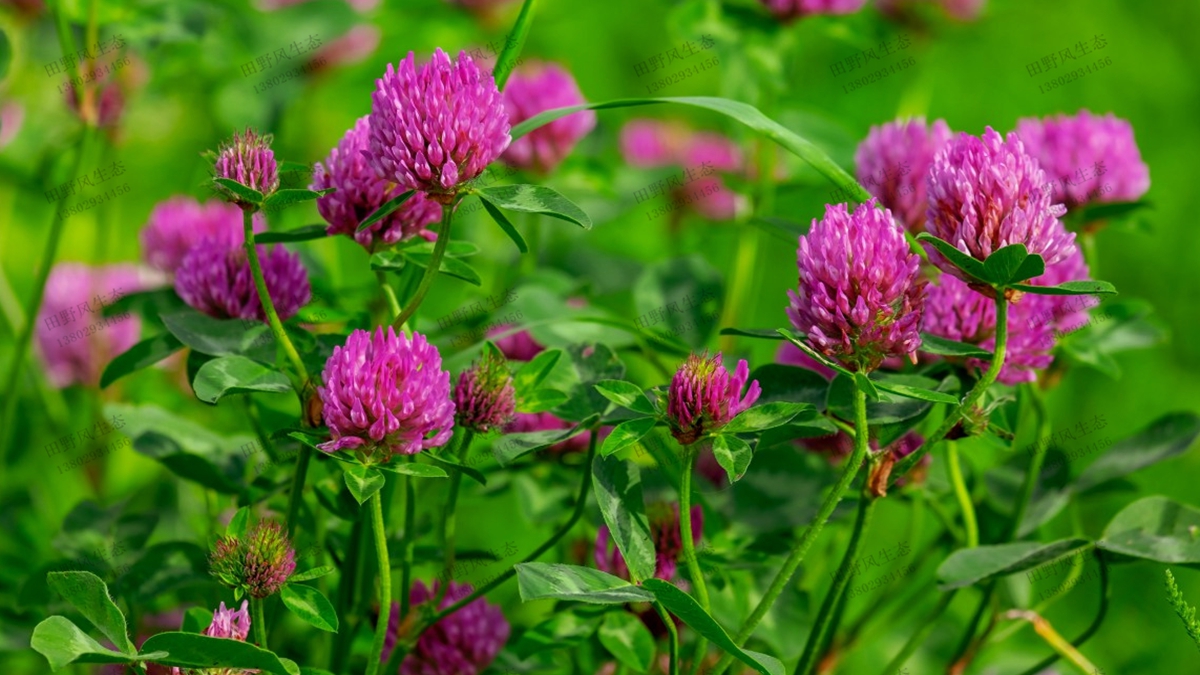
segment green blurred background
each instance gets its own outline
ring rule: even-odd
[[[820,146],[851,171],[853,148],[871,126],[910,113],[945,119],[955,131],[1010,130],[1020,117],[1079,111],[1111,112],[1130,121],[1151,174],[1149,231],[1110,228],[1099,235],[1097,277],[1114,283],[1123,296],[1149,299],[1172,338],[1165,346],[1119,355],[1120,379],[1079,368],[1050,397],[1056,426],[1103,414],[1111,439],[1122,438],[1168,410],[1200,410],[1200,344],[1187,337],[1200,327],[1200,277],[1190,259],[1200,253],[1194,181],[1200,118],[1200,3],[990,0],[980,20],[960,24],[940,18],[902,27],[870,8],[856,15],[804,20],[781,31],[735,28],[701,0],[541,0],[524,57],[557,61],[571,70],[589,101],[643,96],[651,76],[638,77],[634,65],[702,34],[713,34],[722,65],[657,92],[665,96],[722,95],[747,100]],[[356,118],[369,112],[374,79],[408,52],[467,49],[503,38],[516,6],[487,21],[438,0],[387,1],[363,13],[338,0],[318,0],[268,12],[239,2],[103,2],[98,3],[103,36],[122,35],[136,61],[125,74],[138,77],[112,139],[97,151],[124,164],[130,193],[70,218],[57,259],[98,263],[139,260],[138,233],[155,203],[179,193],[205,198],[208,165],[199,154],[246,124],[274,133],[278,158],[308,163],[322,159]],[[621,124],[637,115],[687,120],[692,127],[726,132],[753,157],[758,141],[729,120],[676,106],[599,112],[599,125],[549,183],[581,204],[597,224],[587,233],[553,220],[542,223],[542,268],[563,271],[595,303],[633,320],[632,283],[642,265],[698,253],[728,281],[739,242],[750,236],[759,245],[751,302],[737,303],[737,326],[785,326],[785,291],[795,283],[795,244],[741,222],[713,224],[689,215],[675,234],[632,196],[657,176],[623,168],[617,141]],[[13,45],[13,62],[0,87],[0,103],[17,102],[25,119],[0,156],[0,263],[11,287],[3,302],[25,304],[53,211],[41,191],[66,179],[66,157],[81,128],[43,67],[60,56],[52,22],[45,13],[31,17],[3,8],[0,17]],[[29,561],[45,562],[55,557],[52,541],[70,507],[86,497],[152,504],[164,473],[155,463],[128,450],[113,453],[97,487],[78,472],[61,476],[40,449],[59,435],[28,379],[14,445],[5,452],[0,573],[4,616],[20,617],[17,595]],[[1105,624],[1084,650],[1107,673],[1190,673],[1200,659],[1163,596],[1160,566],[1138,563],[1113,568],[1113,607]],[[240,65],[313,34],[327,44],[360,23],[380,30],[379,46],[366,58],[255,93],[260,77],[243,77]],[[483,289],[443,280],[435,286],[423,326],[473,300],[518,284],[516,249],[495,227],[475,214],[455,230],[482,247]],[[1087,500],[1076,514],[1085,532],[1095,538],[1112,515],[1137,496],[1160,494],[1193,503],[1200,462],[1194,454],[1143,471],[1132,478],[1136,491],[1115,491]],[[338,290],[338,305],[355,308],[375,293],[361,249],[342,237],[299,245],[316,278]],[[551,525],[517,523],[503,513],[532,508],[508,492],[502,509],[472,493],[460,509],[464,545],[533,547]],[[238,410],[209,408],[173,388],[166,373],[147,370],[103,393],[106,400],[159,403],[215,429],[249,432]],[[854,75],[834,77],[830,64],[901,33],[911,37],[914,66],[849,94],[841,88]],[[1042,95],[1025,65],[1102,34],[1113,65]],[[832,187],[789,156],[789,178],[777,188],[773,215],[804,222],[818,216]],[[940,672],[977,598],[964,592],[907,668],[913,674]],[[1017,672],[1048,651],[1028,627],[982,655],[973,672]],[[903,642],[915,612],[876,634],[843,663],[842,672],[877,672]],[[1085,580],[1047,614],[1062,633],[1072,636],[1088,624],[1096,608],[1097,582]],[[45,673],[46,662],[27,650],[28,633],[13,629],[0,636],[0,660],[11,673]],[[493,595],[516,623],[534,623],[545,606],[522,606],[511,583]],[[880,546],[897,544],[887,532],[904,526],[907,511],[889,501],[874,526]],[[163,522],[157,535],[202,540],[203,524],[186,515]],[[61,401],[71,420],[84,419],[95,406],[95,394],[73,389]],[[732,349],[757,365],[771,361],[775,343],[738,339]],[[271,221],[272,230],[319,222],[314,206],[306,205]],[[177,499],[182,514],[204,512],[203,493],[180,487]],[[1174,570],[1188,598],[1200,601],[1200,577],[1193,570]],[[10,364],[13,332],[7,320],[0,331],[1,369]],[[1002,453],[982,448],[967,460],[971,468],[990,466]],[[1069,515],[1047,524],[1042,539],[1070,532]],[[65,1],[67,16],[86,17],[86,1]],[[817,550],[831,556],[835,542],[823,539]],[[871,611],[860,599],[850,612]]]

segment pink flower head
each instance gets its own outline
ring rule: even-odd
[[[1148,168],[1142,160],[1130,123],[1111,114],[1096,116],[1084,109],[1074,116],[1059,115],[1043,119],[1027,118],[1018,121],[1016,132],[1030,155],[1035,158],[1046,175],[1044,188],[1053,191],[1053,201],[1064,203],[1069,211],[1085,204],[1119,201],[1135,201],[1144,195],[1150,184]]]
[[[855,156],[857,180],[911,232],[918,233],[924,229],[927,205],[926,176],[936,154],[953,136],[944,120],[937,120],[931,125],[927,125],[922,117],[903,121],[896,121],[872,127],[866,139],[858,146]]]
[[[523,361],[530,361],[538,354],[545,350],[545,346],[540,344],[527,330],[522,330],[503,337],[495,338],[494,336],[509,332],[514,326],[510,324],[501,324],[488,331],[488,335],[508,360]]]
[[[102,313],[105,306],[112,303],[122,296],[143,289],[138,269],[127,264],[93,268],[79,263],[59,263],[51,270],[36,320],[35,344],[52,386],[62,388],[75,384],[97,386],[104,369],[112,359],[137,343],[140,335],[140,319],[127,313],[104,317]]]
[[[691,133],[679,123],[647,119],[635,119],[626,124],[622,129],[620,135],[620,147],[623,158],[631,166],[641,168],[654,168],[679,163]]]
[[[668,416],[673,436],[683,445],[690,445],[707,433],[717,431],[742,411],[752,406],[761,394],[761,388],[756,380],[746,387],[750,375],[746,360],[740,360],[732,377],[722,363],[722,353],[712,356],[691,354],[676,372],[668,389]],[[747,393],[741,397],[744,387]]]
[[[978,345],[990,351],[995,349],[996,316],[994,301],[978,292],[956,277],[943,273],[936,285],[930,285],[922,325],[924,331],[943,338]],[[1035,381],[1037,370],[1047,368],[1052,362],[1051,350],[1054,344],[1053,323],[1038,317],[1043,307],[1040,302],[1025,302],[1032,297],[1044,297],[1027,295],[1012,305],[1008,315],[1008,337],[1005,362],[998,377],[1002,383],[1011,384]],[[968,359],[968,365],[986,370],[990,361],[979,359]]]
[[[367,162],[379,176],[404,188],[420,190],[445,204],[462,184],[474,179],[507,148],[511,140],[509,122],[501,95],[492,77],[484,71],[463,51],[454,63],[446,53],[438,48],[429,63],[417,68],[412,51],[395,69],[390,63],[372,96]]]
[[[203,634],[209,637],[232,639],[245,642],[249,634],[250,628],[250,617],[248,609],[248,600],[243,600],[240,608],[236,611],[228,609],[222,601],[218,610],[214,611],[213,620]]]
[[[244,246],[224,241],[220,237],[204,239],[192,248],[184,258],[176,275],[175,292],[190,306],[207,315],[221,319],[257,319],[265,322],[266,318]],[[265,283],[277,313],[282,321],[291,318],[311,299],[311,289],[307,272],[298,254],[290,253],[281,245],[269,249],[265,246],[256,246]]]
[[[372,334],[363,330],[353,330],[343,346],[335,347],[322,374],[323,385],[316,390],[323,404],[324,420],[332,433],[332,440],[319,446],[323,451],[332,452],[350,448],[363,448],[369,456],[380,450],[384,462],[393,454],[413,455],[429,448],[443,445],[450,439],[454,425],[455,405],[451,398],[449,372],[444,370],[439,352],[423,335],[414,332],[411,338],[401,333],[399,337],[390,325],[385,332],[381,326]]]
[[[701,132],[694,135],[688,140],[683,152],[682,164],[698,178],[683,190],[695,196],[693,206],[702,216],[711,220],[728,220],[736,215],[737,195],[723,183],[720,173],[734,173],[743,171],[744,167],[740,149],[731,141],[720,134]]]
[[[1050,192],[1042,188],[1048,182],[1036,160],[1028,154],[1017,134],[1009,134],[1006,140],[989,126],[981,138],[962,133],[938,153],[927,176],[928,205],[926,231],[981,261],[1004,246],[1023,244],[1030,254],[1040,254],[1048,266],[1066,257],[1075,235],[1067,231],[1059,219],[1066,211],[1062,204],[1052,204]],[[927,243],[930,261],[942,270],[967,281],[967,276]]]
[[[272,138],[270,134],[260,135],[248,127],[243,135],[234,134],[232,140],[222,144],[214,167],[216,177],[230,179],[268,196],[278,188],[280,182],[277,165],[271,146]],[[229,200],[242,206],[250,206],[226,188],[220,186],[219,189]]]
[[[318,211],[329,224],[327,231],[331,234],[346,234],[370,251],[381,245],[389,245],[421,235],[431,239],[435,236],[425,228],[443,218],[442,206],[420,192],[414,194],[398,209],[361,232],[356,232],[359,224],[387,201],[400,195],[403,190],[378,177],[371,168],[366,157],[370,133],[368,116],[360,117],[324,162],[315,164],[311,189],[320,190],[332,187],[337,191],[317,199]]]
[[[544,111],[556,108],[579,105],[586,103],[572,75],[556,64],[532,64],[515,70],[507,83],[503,96],[510,123],[516,125]],[[595,111],[585,110],[561,118],[541,127],[514,141],[502,155],[502,161],[520,169],[545,174],[553,171],[579,141],[596,126]]]
[[[216,239],[230,246],[241,244],[244,237],[242,211],[236,206],[220,201],[211,201],[203,205],[188,196],[176,196],[157,204],[151,212],[147,223],[140,233],[144,261],[155,269],[172,274],[178,270],[188,252],[203,239],[210,238]],[[253,221],[254,232],[265,232],[265,222],[260,215],[256,214]]]
[[[295,554],[290,539],[281,524],[271,521],[259,521],[242,537],[219,537],[210,556],[210,572],[221,582],[233,588],[239,588],[254,598],[265,598],[279,592],[295,569]]]
[[[504,427],[514,420],[516,412],[516,395],[511,375],[504,357],[495,355],[492,351],[485,351],[479,362],[461,373],[454,391],[454,398],[457,424],[478,433],[486,433],[495,428]]]
[[[651,510],[649,522],[656,553],[656,563],[655,578],[671,582],[675,579],[679,562],[683,559],[682,528],[678,504],[659,504]],[[629,580],[629,572],[622,554],[613,541],[607,524],[599,527],[593,558],[599,570]],[[698,544],[701,538],[703,523],[703,512],[699,505],[692,507],[690,513],[693,545]]]
[[[800,238],[797,259],[799,274],[798,291],[789,291],[790,305],[786,311],[794,327],[806,335],[816,350],[860,371],[874,370],[888,357],[913,355],[920,343],[919,328],[924,298],[924,284],[919,275],[920,257],[911,251],[903,233],[887,209],[877,209],[873,198],[849,213],[845,204],[827,205],[824,220],[814,222],[809,232]]]
[[[480,597],[456,612],[440,620],[423,633],[410,653],[405,657],[400,666],[400,675],[479,675],[490,665],[507,641],[511,630],[499,606],[493,605]],[[399,603],[393,602],[391,608],[382,661],[386,662],[399,639],[401,621]],[[431,588],[418,580],[413,584],[410,595],[411,604],[415,612],[420,604],[433,602],[443,581],[434,581]],[[469,596],[474,590],[471,585],[450,582],[447,591],[437,609],[444,609]]]
[[[849,14],[859,11],[865,4],[867,0],[760,0],[775,15],[782,20],[788,21],[807,16],[819,14],[828,14],[832,15]]]

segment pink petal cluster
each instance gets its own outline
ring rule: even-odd
[[[119,297],[142,289],[143,285],[138,268],[128,265],[114,265],[94,268],[80,263],[58,263],[51,271],[47,281],[42,303],[36,318],[35,344],[52,385],[62,388],[75,384],[97,386],[104,369],[112,359],[137,343],[140,335],[140,319],[127,313],[106,317],[102,316],[103,307]]]
[[[668,391],[668,418],[673,436],[683,445],[690,445],[707,433],[717,431],[738,414],[753,405],[762,392],[757,380],[746,386],[750,376],[746,360],[740,360],[732,377],[722,363],[722,353],[712,356],[691,354],[673,376]],[[744,387],[747,392],[742,396]]]
[[[449,371],[443,370],[440,352],[420,334],[398,335],[390,325],[385,332],[381,326],[372,334],[363,330],[353,330],[343,346],[336,346],[322,373],[323,384],[317,391],[323,406],[323,418],[332,433],[332,440],[318,446],[326,452],[362,448],[370,455],[380,450],[383,462],[393,454],[413,455],[429,448],[443,445],[451,438],[456,407],[451,399]]]
[[[860,371],[874,370],[887,358],[913,355],[920,343],[919,330],[925,291],[919,271],[920,257],[911,251],[901,229],[887,209],[877,209],[874,198],[849,213],[845,204],[827,205],[824,220],[814,220],[811,230],[800,238],[797,259],[799,282],[797,291],[789,291],[790,304],[786,312],[794,327],[807,336],[811,345],[818,351]]]
[[[475,178],[508,147],[510,125],[501,95],[492,77],[484,71],[463,51],[455,61],[439,48],[427,64],[417,67],[412,51],[395,69],[390,63],[372,96],[368,162],[378,175],[405,188],[427,192],[440,202],[446,203],[462,184]]]
[[[683,559],[682,526],[678,504],[660,504],[658,509],[652,509],[650,526],[656,554],[655,578],[671,582],[675,579],[679,563]],[[629,580],[629,571],[622,554],[612,539],[607,524],[599,528],[595,544],[594,557],[597,568],[605,572]],[[693,506],[690,511],[693,545],[699,544],[703,527],[703,513],[700,506]]]
[[[436,236],[425,228],[443,218],[442,206],[418,191],[398,209],[360,232],[356,231],[359,224],[387,201],[402,194],[402,189],[377,176],[370,166],[365,155],[369,145],[369,116],[363,116],[346,133],[324,162],[315,165],[311,190],[337,188],[335,192],[323,196],[317,200],[318,211],[329,224],[328,234],[343,234],[351,237],[370,251],[381,245],[389,245],[421,235],[430,240]]]
[[[926,176],[936,155],[953,136],[946,122],[940,119],[928,126],[922,117],[906,120],[899,120],[872,127],[866,139],[859,144],[855,154],[856,178],[882,205],[890,210],[901,224],[914,234],[923,231],[927,207]]]
[[[489,330],[488,335],[508,360],[521,361],[530,361],[538,354],[545,350],[545,346],[540,344],[526,329],[498,338],[494,336],[509,332],[514,326],[510,324],[501,324]]]
[[[490,665],[508,640],[511,629],[500,608],[480,597],[456,612],[442,619],[425,631],[400,666],[400,675],[479,675]],[[392,603],[382,659],[386,663],[399,639],[400,622],[399,603]],[[442,582],[435,580],[430,588],[419,580],[414,583],[410,595],[411,605],[417,612],[421,604],[432,602],[437,596]],[[469,596],[474,590],[471,585],[451,582],[437,609],[444,609]]]
[[[926,231],[981,261],[1000,248],[1023,243],[1030,254],[1041,254],[1048,266],[1066,257],[1074,241],[1074,234],[1067,231],[1059,219],[1066,211],[1062,204],[1052,204],[1050,192],[1042,188],[1047,182],[1045,174],[1015,134],[1009,134],[1006,140],[989,126],[981,138],[962,133],[939,152],[927,176],[928,205]],[[941,270],[967,280],[966,276],[926,242],[930,260]]]
[[[1057,115],[1043,119],[1027,118],[1018,121],[1016,131],[1027,151],[1039,164],[1046,175],[1046,188],[1053,190],[1053,201],[1063,203],[1071,210],[1086,204],[1119,201],[1135,201],[1144,195],[1150,184],[1148,167],[1142,160],[1130,123],[1111,114],[1097,116],[1082,109],[1076,116]]]
[[[516,125],[546,110],[584,104],[586,101],[572,75],[558,65],[534,63],[514,70],[504,89],[503,97],[510,124]],[[596,113],[586,109],[549,123],[512,142],[501,158],[505,163],[523,170],[544,174],[552,172],[571,151],[577,143],[596,126]]]
[[[213,201],[203,204],[188,196],[176,196],[157,204],[151,212],[147,224],[139,234],[143,258],[149,266],[173,275],[181,265],[188,252],[202,240],[212,238],[230,246],[241,244],[244,236],[243,225],[243,211],[234,205],[219,201]],[[256,213],[253,223],[255,233],[265,231],[265,221]]]
[[[204,634],[209,637],[232,639],[245,642],[249,634],[251,621],[248,609],[248,600],[243,600],[240,608],[236,611],[228,609],[222,601],[218,610],[214,611],[213,619],[209,627],[205,629]]]
[[[277,163],[271,148],[272,136],[259,134],[248,127],[242,135],[235,133],[232,139],[221,146],[214,166],[216,177],[230,179],[268,196],[278,188],[280,182]],[[224,188],[220,188],[232,201],[241,204],[241,199]]]
[[[176,274],[175,291],[188,305],[207,315],[221,319],[239,318],[266,321],[266,315],[254,282],[250,265],[244,246],[215,238],[203,240],[193,247],[184,258]],[[256,246],[265,283],[277,313],[282,321],[291,318],[311,299],[311,288],[306,270],[298,254],[289,252],[281,245],[269,249],[265,246]]]
[[[677,163],[682,156],[691,133],[686,127],[679,123],[662,121],[651,119],[635,119],[626,124],[620,132],[619,145],[624,160],[631,166],[641,168],[651,168],[671,165]]]
[[[792,20],[810,15],[823,14],[837,15],[857,12],[866,4],[866,0],[760,0],[768,9],[779,18],[783,20]]]
[[[505,359],[488,351],[476,364],[461,373],[454,390],[456,417],[458,425],[478,433],[487,433],[496,428],[502,428],[514,420],[516,413],[516,396],[512,378]]]

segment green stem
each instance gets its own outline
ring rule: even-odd
[[[694,587],[698,602],[704,611],[709,612],[710,600],[703,574],[696,556],[691,518],[691,505],[692,479],[698,450],[692,447],[685,448],[685,459],[679,492],[679,508],[683,550],[690,580]],[[697,632],[690,673],[697,673],[706,650],[707,640]]]
[[[966,548],[973,548],[979,546],[979,538],[977,521],[975,509],[961,472],[958,449],[956,441],[948,441],[947,446],[947,462],[949,477],[962,513],[963,524],[966,531]]]
[[[292,536],[298,524],[299,509],[306,480],[306,475],[314,449],[302,443],[297,461],[297,465],[294,472],[291,490],[289,497],[287,515],[287,524],[289,537]]]
[[[415,519],[416,501],[415,496],[416,486],[411,475],[402,475],[401,480],[405,503],[404,526],[404,536],[402,553],[401,582],[400,617],[406,617],[410,608],[410,592],[416,534],[415,529]]]
[[[1095,555],[1098,561],[1101,576],[1100,583],[1100,601],[1097,614],[1088,628],[1071,642],[1074,647],[1079,648],[1096,633],[1106,617],[1111,595],[1111,589],[1107,564],[1103,555],[1099,551],[1095,551]],[[1056,652],[1020,675],[1036,675],[1044,671],[1055,663],[1062,657],[1061,653]]]
[[[430,261],[412,298],[402,312],[392,321],[392,325],[398,328],[403,327],[416,311],[422,302],[440,268],[440,264],[450,240],[450,232],[454,209],[454,204],[443,205],[443,213],[442,226],[437,236],[437,240]]]
[[[382,270],[376,270],[376,277],[386,299],[391,316],[395,317],[401,314],[402,311],[395,291],[387,279],[386,273]]]
[[[901,650],[883,670],[881,675],[893,675],[900,672],[905,663],[919,645],[925,642],[926,638],[936,622],[949,606],[958,591],[954,590],[943,594],[938,604],[922,623],[905,644]]]
[[[855,447],[851,455],[847,460],[839,479],[825,499],[813,521],[801,536],[783,566],[773,579],[767,591],[737,633],[734,643],[741,647],[750,636],[788,584],[819,534],[856,476],[868,452],[868,434],[865,393],[856,388],[854,394],[854,405],[856,420]],[[734,660],[727,652],[718,663],[713,675],[721,675]]]
[[[446,592],[453,577],[453,571],[455,560],[456,506],[462,480],[462,471],[454,471],[450,479],[450,487],[444,512],[442,528],[442,541],[444,556],[443,582],[438,594],[437,605],[439,605]],[[455,436],[452,440],[449,454],[462,463],[469,449],[473,436],[473,431],[469,429],[462,429],[463,434]]]
[[[1015,619],[1022,619],[1030,622],[1039,636],[1043,638],[1059,656],[1064,657],[1084,675],[1093,675],[1100,671],[1070,643],[1065,640],[1053,627],[1049,622],[1034,612],[1023,610],[1011,610],[1006,614],[1006,618]]]
[[[267,642],[267,628],[264,619],[264,614],[263,607],[266,599],[255,598],[251,598],[252,623],[256,644],[263,649],[268,649]]]
[[[378,671],[382,657],[391,611],[391,573],[383,515],[382,500],[379,490],[370,498],[373,524],[373,531],[378,560],[380,608],[372,648],[367,665],[366,675],[375,675]]]
[[[243,209],[244,245],[251,269],[256,289],[274,337],[283,347],[285,352],[302,383],[307,386],[309,380],[308,373],[295,347],[287,334],[277,313],[266,284],[254,239],[253,224],[253,211]],[[302,386],[298,391],[304,391]]]
[[[820,646],[824,644],[830,631],[835,609],[846,590],[851,575],[850,571],[862,548],[863,536],[870,519],[877,500],[864,490],[860,500],[850,542],[835,575],[834,582],[823,601],[813,627],[808,637],[804,651],[794,673],[798,675],[810,675],[820,656]]]
[[[662,605],[656,601],[653,605],[660,618],[663,622],[667,629],[668,633],[669,666],[668,675],[678,675],[678,661],[679,643],[677,630],[672,618]]]

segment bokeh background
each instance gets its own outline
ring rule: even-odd
[[[1110,228],[1098,236],[1096,276],[1114,283],[1123,296],[1150,300],[1169,339],[1164,345],[1119,355],[1120,378],[1077,368],[1050,397],[1056,428],[1102,414],[1112,439],[1130,434],[1166,410],[1200,410],[1200,294],[1195,176],[1200,137],[1200,4],[1184,2],[990,0],[977,20],[954,21],[930,11],[909,22],[890,21],[872,7],[852,16],[813,18],[785,28],[735,20],[749,5],[698,0],[541,0],[523,58],[555,61],[570,69],[589,101],[645,96],[654,76],[640,75],[636,64],[702,35],[712,35],[721,64],[655,93],[664,96],[721,95],[752,102],[852,170],[854,148],[872,126],[906,114],[945,119],[955,131],[1011,130],[1018,118],[1085,109],[1129,119],[1151,174],[1150,209],[1132,227]],[[358,7],[340,0],[285,3],[102,0],[96,4],[103,37],[122,36],[132,62],[120,72],[127,90],[120,119],[96,148],[97,162],[121,162],[130,192],[69,219],[57,260],[102,263],[139,260],[138,234],[154,204],[179,193],[207,199],[209,166],[200,154],[247,124],[272,133],[278,158],[307,163],[320,160],[369,105],[375,78],[412,49],[421,58],[437,47],[456,52],[502,41],[517,6],[484,18],[439,0],[389,0]],[[740,218],[715,224],[690,213],[677,223],[647,215],[656,204],[636,202],[634,193],[661,175],[626,168],[617,147],[621,126],[638,115],[685,121],[694,128],[726,133],[752,158],[761,150],[756,137],[727,119],[677,106],[600,111],[598,125],[549,183],[579,203],[596,221],[591,232],[550,220],[540,223],[541,259],[519,261],[513,245],[479,213],[456,225],[457,235],[480,244],[481,290],[443,279],[434,287],[421,326],[482,297],[525,287],[514,305],[532,316],[545,311],[539,289],[578,295],[630,321],[638,317],[633,288],[645,267],[682,258],[728,287],[738,252],[756,252],[749,289],[726,313],[741,327],[785,326],[786,290],[795,284],[795,242]],[[113,452],[98,470],[61,473],[43,446],[85,424],[103,400],[158,404],[223,433],[251,433],[238,406],[205,407],[173,383],[169,371],[149,369],[101,393],[79,389],[39,394],[39,378],[23,378],[18,420],[0,472],[0,662],[8,673],[46,673],[45,660],[28,650],[30,575],[56,559],[64,517],[83,499],[161,511],[154,540],[205,538],[203,513],[233,505],[227,496],[206,507],[204,490],[177,482],[155,462],[126,448]],[[60,57],[53,23],[37,2],[0,4],[0,24],[11,42],[12,62],[0,86],[0,109],[21,109],[23,120],[6,115],[0,128],[0,305],[0,369],[11,363],[14,316],[20,317],[53,213],[42,191],[66,180],[67,157],[82,128],[44,65]],[[1200,658],[1164,598],[1160,566],[1140,563],[1114,567],[1110,616],[1083,651],[1107,673],[1186,673]],[[459,519],[464,545],[531,549],[554,524],[542,493],[572,488],[535,475],[464,497]],[[1111,516],[1137,496],[1160,494],[1194,504],[1200,459],[1193,453],[1136,474],[1123,488],[1092,497],[1044,526],[1043,539],[1079,531],[1096,538]],[[342,237],[297,245],[334,306],[357,307],[375,297],[361,249]],[[775,188],[773,215],[802,223],[819,216],[833,186],[779,149],[787,174]],[[831,65],[860,50],[906,34],[914,65],[854,92],[842,89],[854,75],[835,76]],[[841,672],[877,672],[900,647],[914,619],[937,599],[929,588],[846,657]],[[1030,77],[1028,63],[1100,35],[1113,65],[1044,94],[1037,86],[1065,69]],[[940,672],[978,596],[964,592],[907,666],[910,674]],[[320,46],[268,73],[281,73],[321,54],[327,65],[261,92],[263,73],[244,75],[245,63],[315,36]],[[974,672],[1014,673],[1049,652],[1026,626],[980,656]],[[1095,613],[1098,589],[1093,573],[1046,614],[1062,633],[1074,636]],[[696,343],[748,358],[754,366],[772,361],[776,343],[698,333]],[[822,538],[795,603],[813,602],[806,591],[823,592],[822,566],[845,544],[845,523]],[[908,518],[907,505],[887,502],[872,531],[880,547],[897,545]],[[549,607],[522,604],[510,582],[492,595],[516,625],[536,626]],[[272,230],[320,222],[313,205],[271,218]],[[966,457],[971,474],[1004,459],[1004,450],[982,446]],[[1174,569],[1187,598],[1200,601],[1200,573]],[[930,569],[888,586],[901,594],[930,579]],[[82,26],[89,3],[67,0],[65,14]],[[729,586],[716,599],[731,608],[748,602]],[[357,36],[356,49],[323,53],[347,34]],[[803,631],[774,638],[798,651]],[[654,378],[650,365],[632,359],[632,371]],[[862,598],[848,609],[853,617],[872,610]],[[758,188],[734,184],[748,198]],[[465,364],[469,350],[450,359]]]

